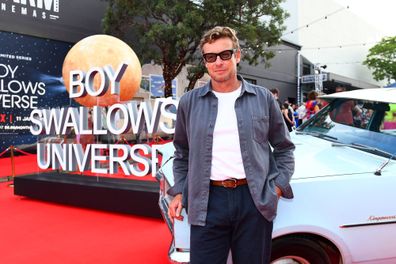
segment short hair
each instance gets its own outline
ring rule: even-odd
[[[275,95],[275,94],[279,95],[280,91],[279,93],[279,89],[275,88],[271,88],[273,89],[270,89],[271,93]]]
[[[239,50],[240,48],[239,41],[235,30],[229,27],[221,26],[217,26],[207,31],[203,36],[200,41],[199,47],[202,53],[203,51],[203,46],[207,43],[212,43],[217,40],[221,38],[229,38],[231,39],[233,44],[233,48]]]

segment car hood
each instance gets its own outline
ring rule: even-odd
[[[326,140],[309,135],[297,134],[293,133],[290,135],[296,147],[294,154],[295,156],[295,171],[292,180],[338,176],[357,174],[374,173],[389,159],[360,150],[344,146],[333,146],[331,141]],[[164,163],[161,169],[165,175],[172,175],[172,159],[174,151],[174,147],[172,143],[166,143],[158,150],[162,153]],[[396,171],[396,163],[393,159],[381,172],[388,173]],[[173,186],[173,177],[170,177],[169,181]]]
[[[292,179],[301,179],[322,177],[337,176],[356,174],[373,173],[380,168],[382,164],[389,159],[350,147],[344,146],[333,146],[331,141],[325,140],[311,135],[291,133],[292,140],[296,146],[295,155],[295,172]],[[381,171],[384,172],[392,171],[396,170],[396,161],[392,161]]]

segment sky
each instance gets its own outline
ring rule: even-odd
[[[394,20],[396,13],[396,0],[334,0],[344,6],[349,6],[349,10],[359,16],[364,18],[367,22],[371,24],[383,32],[385,36],[396,36],[396,28]]]

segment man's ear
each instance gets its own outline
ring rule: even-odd
[[[235,54],[236,62],[238,65],[241,59],[241,51],[242,50],[238,49]]]

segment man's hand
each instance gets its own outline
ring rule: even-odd
[[[174,222],[174,218],[181,221],[183,220],[183,216],[181,216],[182,204],[182,194],[177,194],[170,203],[168,211],[168,215],[172,223]]]

